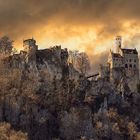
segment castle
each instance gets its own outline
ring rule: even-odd
[[[6,58],[7,63],[9,67],[18,68],[24,70],[28,70],[34,72],[38,72],[42,74],[47,75],[46,77],[51,80],[56,79],[60,79],[65,78],[70,75],[69,70],[70,66],[69,68],[67,61],[68,61],[68,53],[67,49],[62,49],[61,46],[56,46],[45,49],[40,50],[39,48],[38,50],[38,45],[36,45],[36,41],[32,38],[32,39],[23,40],[23,50],[20,51],[20,53],[11,55],[10,56]],[[72,69],[74,70],[73,67]]]
[[[112,50],[111,49],[109,55],[108,59],[107,64],[106,66],[100,66],[100,77],[105,78],[105,76],[109,80],[114,84],[118,86],[118,90],[119,88],[122,93],[125,89],[129,89],[133,92],[135,92],[137,91],[137,87],[139,84],[139,63],[138,52],[136,49],[132,49],[122,48],[122,40],[121,36],[117,36],[115,39],[115,44]]]
[[[56,46],[49,48],[41,50],[39,50],[35,40],[33,38],[31,39],[23,40],[23,50],[21,50],[19,54],[10,55],[7,59],[9,66],[16,67],[14,68],[28,69],[40,71],[48,74],[50,78],[50,79],[54,79],[54,76],[57,79],[66,78],[68,77],[74,79],[78,79],[79,75],[79,74],[72,64],[68,62],[69,54],[67,49],[61,49],[61,46]],[[121,36],[117,36],[115,39],[115,44],[111,50],[110,51],[108,59],[107,64],[106,66],[102,65],[100,65],[99,76],[99,78],[104,79],[105,79],[117,87],[117,88],[122,94],[125,91],[137,92],[137,88],[140,84],[139,75],[139,64],[138,51],[135,49],[127,49],[122,47],[122,40]],[[5,47],[5,44],[4,47],[5,53],[9,51],[9,47]]]
[[[139,69],[139,62],[138,53],[136,49],[128,49],[122,48],[122,40],[120,36],[117,36],[115,42],[115,47],[116,51],[114,53],[111,49],[110,52],[108,60],[108,64],[109,64],[111,69],[116,68],[125,67],[126,73],[132,72],[132,73]]]

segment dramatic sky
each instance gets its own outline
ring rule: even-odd
[[[136,47],[140,50],[139,44],[140,36],[140,0],[0,0],[0,36],[9,35],[15,42],[15,47],[22,48],[22,43],[23,39],[30,38],[34,37],[37,41],[39,48],[43,48],[55,45],[61,45],[70,49],[78,49],[82,51],[86,51],[94,62],[100,62],[100,60],[105,60],[108,51],[113,45],[115,35],[121,35],[123,38],[125,46],[132,47]]]

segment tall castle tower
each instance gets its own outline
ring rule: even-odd
[[[122,46],[122,37],[121,36],[117,36],[115,39],[115,53],[119,53]]]
[[[38,50],[38,46],[36,45],[36,41],[32,38],[33,39],[28,39],[23,41],[23,46],[24,50],[27,54],[27,58],[26,59],[27,62],[35,62],[36,60],[36,51]]]

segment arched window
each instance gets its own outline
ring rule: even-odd
[[[130,64],[129,67],[132,68],[132,64]]]
[[[129,65],[125,64],[125,68],[128,68],[128,66]]]

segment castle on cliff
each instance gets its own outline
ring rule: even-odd
[[[131,73],[135,73],[138,69],[139,71],[139,64],[138,51],[135,49],[130,49],[122,48],[122,38],[119,36],[117,36],[115,40],[115,51],[114,53],[111,49],[110,52],[108,60],[108,64],[109,64],[111,69],[115,68],[119,68],[124,67],[126,71],[126,73],[130,74]]]
[[[72,64],[68,62],[69,54],[67,49],[62,49],[61,46],[56,46],[49,48],[41,50],[39,50],[35,40],[32,38],[33,39],[28,39],[23,41],[23,50],[22,50],[17,54],[9,55],[11,51],[11,47],[3,42],[0,45],[2,46],[0,52],[5,52],[4,55],[8,52],[8,56],[6,60],[8,63],[8,65],[16,68],[20,68],[23,70],[30,69],[33,73],[33,70],[40,71],[41,74],[43,71],[47,78],[54,79],[60,79],[65,78],[78,79],[80,74]],[[133,49],[123,48],[122,45],[122,40],[121,36],[117,36],[115,39],[115,43],[112,49],[110,50],[108,60],[106,65],[100,65],[99,74],[98,78],[104,79],[108,81],[120,91],[120,93],[124,93],[125,91],[129,92],[137,92],[138,86],[140,86],[139,73],[139,63],[138,52],[135,48]],[[4,39],[7,40],[7,38]]]
[[[115,39],[115,46],[114,44],[113,49],[110,50],[108,59],[107,64],[106,66],[101,65],[100,68],[100,77],[105,78],[106,78],[112,82],[114,84],[118,86],[118,90],[119,88],[121,92],[122,92],[127,89],[128,91],[129,89],[134,92],[137,91],[137,87],[139,84],[139,63],[138,52],[135,47],[134,49],[122,48],[122,40],[121,36],[117,36]]]
[[[11,55],[8,58],[7,56],[5,61],[6,61],[9,67],[18,68],[23,70],[24,71],[29,70],[27,71],[38,72],[40,71],[41,74],[47,75],[46,77],[49,79],[53,80],[54,79],[58,79],[67,78],[67,76],[71,75],[69,68],[70,68],[67,61],[68,61],[68,52],[66,48],[62,49],[61,46],[55,46],[45,49],[38,49],[38,45],[36,45],[36,39],[35,41],[32,37],[31,39],[23,40],[23,50],[20,51],[20,53]],[[72,70],[74,70],[73,67]]]

